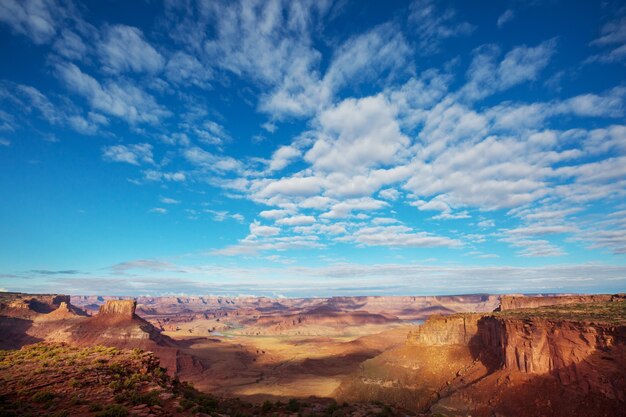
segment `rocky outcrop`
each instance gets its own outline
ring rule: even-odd
[[[480,343],[482,347],[494,353],[500,358],[502,369],[510,371],[536,375],[552,374],[564,386],[572,386],[584,393],[591,391],[600,392],[610,398],[625,400],[625,393],[626,386],[622,377],[621,381],[610,380],[606,379],[610,369],[623,369],[626,365],[626,326],[564,321],[554,321],[542,318],[525,319],[511,318],[503,318],[491,316],[480,319],[478,323]]]
[[[38,320],[43,321],[63,320],[70,319],[74,319],[80,317],[84,317],[88,315],[85,312],[78,308],[64,301],[60,303],[58,308],[50,313],[38,317]]]
[[[469,314],[458,314],[446,316],[438,315],[431,316],[424,324],[420,326],[414,331],[409,332],[406,342],[407,345],[420,346],[468,345],[474,341],[478,331],[478,321],[485,315],[468,313]]]
[[[44,294],[36,295],[20,293],[0,293],[0,311],[8,315],[18,315],[23,314],[27,315],[31,313],[36,314],[46,314],[58,309],[60,305],[64,302],[69,305],[70,303],[70,295],[48,294]]]
[[[108,300],[100,308],[98,315],[99,318],[118,321],[131,320],[136,317],[135,313],[137,304],[136,300]]]
[[[549,376],[555,378],[561,386],[574,388],[582,393],[599,393],[607,398],[622,401],[626,400],[626,382],[622,369],[626,369],[626,326],[582,321],[553,320],[543,317],[509,317],[505,315],[456,314],[451,316],[433,316],[416,330],[409,333],[406,342],[407,346],[420,346],[425,348],[435,346],[467,345],[473,352],[475,357],[482,360],[488,358],[490,362],[486,366],[494,371],[513,372],[533,376]],[[614,374],[618,377],[607,377]]]
[[[617,301],[626,299],[626,294],[601,294],[597,295],[574,295],[552,296],[534,296],[512,295],[504,295],[500,297],[500,305],[497,311],[503,311],[530,308],[534,308],[557,305],[602,302],[613,301]]]

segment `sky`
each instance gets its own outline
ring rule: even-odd
[[[351,295],[417,295],[482,293],[626,292],[626,7],[622,1],[334,1],[327,0],[155,1],[0,0],[0,288],[10,291],[124,295],[250,295],[280,297]]]

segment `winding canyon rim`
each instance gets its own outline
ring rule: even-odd
[[[119,406],[138,415],[194,415],[200,412],[219,413],[287,414],[291,413],[369,415],[512,415],[599,416],[623,411],[626,380],[623,370],[626,363],[626,294],[519,296],[470,295],[431,297],[351,297],[304,299],[193,297],[152,297],[130,298],[0,293],[0,340],[3,350],[1,399],[5,414],[59,413],[68,407],[73,415],[91,415],[89,409]],[[42,389],[48,399],[40,402],[33,400]],[[153,361],[149,372],[140,361]],[[127,369],[120,373],[117,357]],[[413,323],[419,318],[426,318],[422,325]],[[20,366],[28,358],[27,372]]]

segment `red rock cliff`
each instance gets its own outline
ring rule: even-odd
[[[478,332],[478,321],[485,315],[468,313],[469,314],[456,314],[447,316],[439,315],[430,316],[423,325],[419,326],[416,330],[409,333],[406,343],[408,345],[438,346],[445,345],[468,345]]]
[[[407,338],[407,345],[420,346],[470,345],[477,354],[490,353],[489,357],[496,358],[499,369],[533,375],[553,375],[563,386],[572,386],[584,393],[591,391],[603,393],[607,398],[626,400],[626,377],[622,370],[626,368],[626,326],[579,321],[553,320],[542,318],[523,318],[494,315],[468,314],[457,314],[450,316],[433,316],[415,331],[411,332]]]
[[[108,300],[104,305],[100,306],[99,312],[97,317],[104,319],[113,319],[121,321],[126,320],[131,320],[135,318],[135,314],[137,302],[134,300]]]
[[[591,390],[602,393],[608,397],[625,401],[626,383],[622,370],[626,365],[626,326],[564,321],[555,321],[539,318],[527,319],[484,317],[478,324],[481,341],[484,347],[499,355],[503,369],[535,375],[553,374],[564,386],[573,386],[586,393]],[[614,373],[622,376],[616,379],[606,377]]]

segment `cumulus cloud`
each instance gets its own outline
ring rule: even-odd
[[[330,210],[322,214],[321,217],[329,219],[342,218],[348,217],[355,211],[374,211],[382,208],[388,206],[388,203],[384,201],[378,200],[368,197],[356,199],[347,199],[339,202],[331,206]]]
[[[397,162],[402,155],[404,148],[408,146],[409,140],[401,131],[395,116],[395,108],[381,95],[356,100],[348,98],[336,106],[323,112],[319,117],[320,128],[315,143],[305,155],[305,160],[311,163],[314,169],[326,172],[333,171],[354,172],[378,166],[391,164]]]
[[[306,215],[300,215],[278,219],[276,222],[277,225],[292,226],[296,226],[309,225],[315,222],[315,217]]]
[[[296,148],[292,146],[282,146],[274,152],[268,166],[269,171],[274,171],[281,170],[291,163],[295,159],[301,155],[301,151]]]

